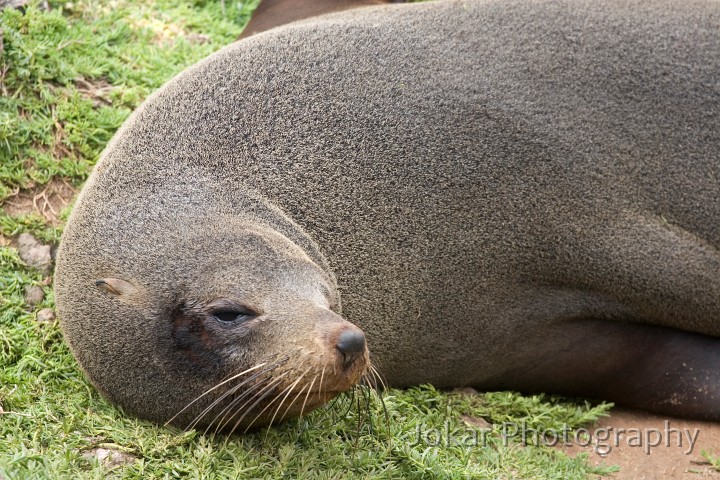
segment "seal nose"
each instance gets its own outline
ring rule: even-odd
[[[338,338],[336,345],[336,348],[343,354],[344,358],[343,366],[346,367],[350,366],[356,359],[364,353],[366,344],[365,339],[365,335],[361,330],[349,329],[341,333]]]

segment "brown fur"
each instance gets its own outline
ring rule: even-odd
[[[363,6],[376,5],[391,3],[402,3],[397,1],[387,0],[263,0],[258,6],[239,38],[242,39],[261,32],[299,20],[342,11]]]
[[[238,42],[182,73],[141,106],[113,139],[83,191],[64,232],[57,263],[56,298],[66,339],[91,380],[110,398],[145,418],[165,419],[233,371],[288,356],[279,370],[296,379],[303,368],[336,365],[324,391],[345,389],[365,365],[343,375],[333,344],[348,320],[365,330],[371,355],[390,384],[399,387],[429,382],[441,387],[466,385],[590,396],[675,415],[720,419],[720,86],[720,3],[708,0],[578,0],[572,1],[478,0],[363,8],[301,21]],[[225,331],[208,320],[208,307],[219,299],[244,303],[263,313],[258,320]],[[112,295],[94,282],[115,277],[134,285],[129,295]]]

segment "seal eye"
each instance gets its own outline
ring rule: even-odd
[[[239,308],[234,309],[228,309],[216,310],[212,314],[217,321],[224,324],[234,324],[246,321],[252,319],[255,315],[255,313],[247,309]]]

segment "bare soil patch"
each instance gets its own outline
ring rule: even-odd
[[[5,213],[15,217],[23,214],[36,213],[46,220],[50,225],[57,226],[60,224],[59,215],[63,208],[69,205],[76,194],[78,189],[63,179],[55,177],[47,184],[30,189],[22,190],[5,200],[0,206]]]
[[[115,87],[104,79],[86,79],[82,77],[75,78],[75,86],[79,93],[91,100],[96,108],[105,105],[111,105],[112,103],[110,95]]]
[[[572,456],[584,451],[590,455],[589,460],[592,464],[620,465],[621,471],[602,478],[622,480],[663,480],[711,478],[720,479],[720,474],[701,455],[701,451],[706,450],[716,456],[720,454],[720,424],[709,422],[679,419],[627,409],[616,408],[609,417],[599,420],[596,425],[588,429],[592,438],[588,446],[563,446],[562,450]],[[694,444],[688,439],[695,436]],[[598,438],[610,437],[603,441]],[[598,436],[595,432],[603,432]]]

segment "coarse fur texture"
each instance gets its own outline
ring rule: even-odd
[[[273,376],[292,398],[290,415],[301,413],[298,386],[317,394],[313,407],[357,381],[368,366],[365,352],[348,367],[333,348],[354,323],[365,332],[371,357],[390,386],[421,384],[541,391],[602,398],[667,414],[720,419],[720,28],[720,3],[714,0],[538,0],[480,0],[362,8],[298,22],[239,41],[180,74],[141,106],[113,139],[80,196],[63,235],[56,270],[56,299],[66,339],[90,379],[107,397],[143,417],[163,422],[234,372],[273,364]],[[212,321],[218,301],[251,306],[252,320],[230,327]],[[173,420],[179,425],[193,421],[215,401],[215,390]],[[232,417],[253,408],[236,403],[223,411]]]

